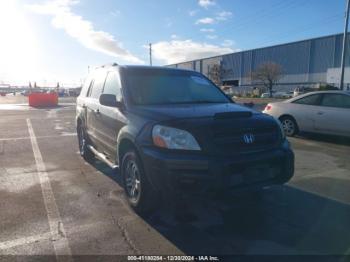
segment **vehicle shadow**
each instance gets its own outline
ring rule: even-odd
[[[214,254],[218,255],[233,254],[262,254],[266,255],[315,254],[333,254],[341,255],[350,253],[350,205],[308,192],[289,185],[283,186],[274,186],[262,192],[260,199],[248,194],[226,196],[214,199],[195,197],[186,199],[186,208],[180,211],[188,216],[178,219],[171,205],[163,204],[151,215],[140,217],[148,224],[186,254]],[[121,186],[120,176],[116,175],[104,164],[97,161],[93,166]]]

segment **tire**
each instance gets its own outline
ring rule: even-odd
[[[154,209],[157,203],[156,199],[156,193],[145,174],[141,161],[134,149],[130,149],[122,156],[121,169],[120,167],[124,189],[129,205],[134,209],[136,213],[143,214],[147,214],[151,213]]]
[[[295,119],[289,116],[283,116],[285,117],[281,117],[280,120],[281,123],[285,134],[287,135],[285,136],[291,136],[291,137],[296,135],[299,131],[297,123],[296,123]]]
[[[80,155],[88,162],[92,162],[95,158],[95,157],[92,151],[88,148],[88,141],[86,133],[84,129],[81,125],[79,125],[77,131],[78,135],[79,149]]]

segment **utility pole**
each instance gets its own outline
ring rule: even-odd
[[[347,44],[348,28],[349,12],[350,4],[350,0],[347,0],[346,11],[345,25],[344,29],[343,42],[342,54],[341,67],[340,86],[340,90],[345,90],[344,81],[345,63]]]
[[[152,43],[150,43],[149,46],[149,54],[150,62],[150,66],[152,66]]]

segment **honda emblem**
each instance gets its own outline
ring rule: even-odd
[[[254,135],[252,134],[244,134],[243,137],[243,139],[246,144],[250,144],[254,143],[255,139]]]

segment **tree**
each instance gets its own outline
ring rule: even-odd
[[[266,62],[266,63],[259,65],[259,66],[251,75],[252,80],[257,82],[258,84],[262,84],[264,87],[268,89],[270,96],[271,97],[272,97],[273,87],[281,78],[283,73],[281,65],[278,64],[273,62]]]
[[[220,65],[219,64],[215,64],[211,66],[209,72],[209,76],[210,80],[212,80],[217,86],[221,85],[221,79],[222,69]]]

